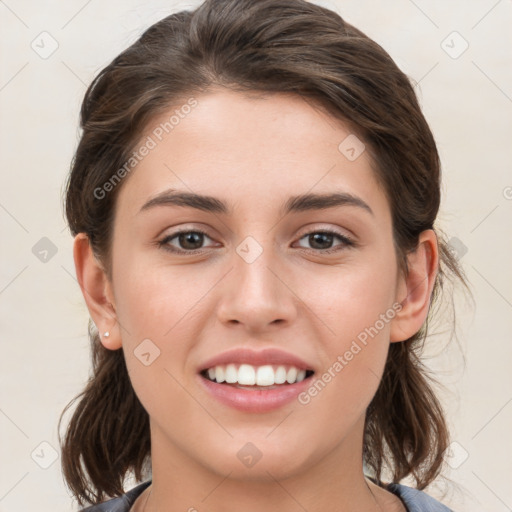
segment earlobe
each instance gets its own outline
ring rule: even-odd
[[[115,350],[120,348],[122,344],[117,319],[111,284],[106,275],[104,270],[94,255],[86,233],[78,233],[74,240],[73,254],[77,279],[92,319],[98,328],[101,342],[106,349]]]
[[[438,249],[437,238],[433,229],[423,231],[420,235],[416,250],[408,254],[407,258],[409,271],[407,276],[402,277],[398,287],[396,300],[403,306],[391,323],[390,342],[398,342],[407,340],[420,330],[427,317],[430,305],[430,301],[438,269]]]

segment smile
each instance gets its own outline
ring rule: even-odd
[[[239,347],[216,355],[205,361],[197,368],[199,384],[206,393],[220,404],[246,412],[261,413],[274,410],[284,406],[296,399],[299,394],[310,385],[312,376],[315,372],[316,366],[295,354],[271,346],[257,351],[247,347]]]

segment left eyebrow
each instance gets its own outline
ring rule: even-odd
[[[292,212],[300,212],[312,210],[320,210],[344,206],[354,206],[362,209],[373,215],[375,215],[368,204],[359,197],[346,192],[333,192],[335,193],[319,194],[309,193],[291,197],[285,204],[282,209],[283,215]]]
[[[357,207],[366,211],[372,215],[375,215],[369,205],[359,197],[346,192],[334,192],[336,193],[318,194],[309,193],[290,197],[281,208],[281,214],[285,215],[292,212],[299,212],[328,209],[343,206],[352,206]],[[146,202],[141,208],[139,213],[148,209],[158,206],[178,206],[189,207],[208,212],[228,215],[232,214],[233,208],[221,200],[215,197],[170,189],[158,194]]]

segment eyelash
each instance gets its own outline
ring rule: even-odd
[[[207,238],[211,238],[208,234],[200,229],[191,229],[187,230],[184,230],[168,235],[161,240],[157,242],[158,247],[175,254],[182,254],[195,255],[204,253],[204,249],[184,250],[173,248],[167,244],[171,241],[182,234],[197,233],[206,236]],[[327,229],[323,229],[321,230],[314,230],[304,234],[298,239],[300,240],[313,234],[325,234],[332,235],[340,239],[343,243],[336,248],[326,249],[309,249],[312,251],[323,254],[329,254],[341,251],[348,247],[353,247],[357,245],[352,239],[336,231]],[[306,248],[302,249],[310,250]]]

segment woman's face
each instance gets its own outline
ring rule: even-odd
[[[122,184],[116,205],[112,259],[112,294],[129,374],[138,397],[150,416],[154,459],[192,462],[219,474],[256,479],[270,473],[278,479],[293,475],[322,461],[339,461],[340,454],[359,462],[365,411],[377,389],[388,351],[394,316],[403,297],[393,243],[390,207],[372,172],[368,153],[348,128],[297,96],[277,95],[258,97],[218,89],[196,97],[190,108],[178,105],[150,124],[140,143],[149,148]],[[315,373],[297,384],[281,383],[273,390],[209,381],[200,373],[215,357],[241,348],[256,356],[269,349],[277,351],[260,360],[228,355],[223,368],[231,361],[237,378],[250,378],[252,370],[262,379],[283,379],[283,370],[293,383],[294,367]],[[205,195],[210,199],[171,200],[172,194]],[[155,196],[161,200],[144,207]]]

